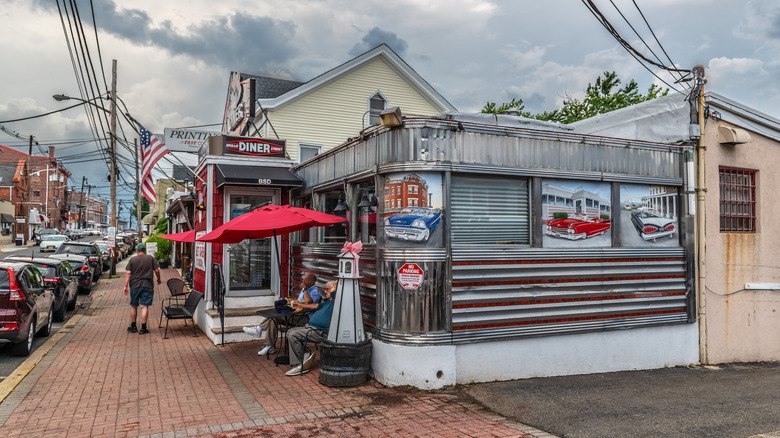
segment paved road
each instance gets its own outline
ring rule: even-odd
[[[466,391],[489,409],[514,420],[562,437],[665,437],[747,437],[775,432],[771,435],[780,437],[780,363],[768,364],[747,364],[706,367],[679,368],[531,379],[469,386]]]

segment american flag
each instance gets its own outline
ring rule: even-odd
[[[144,197],[150,202],[156,202],[155,190],[154,183],[151,172],[153,167],[162,156],[169,152],[169,149],[155,136],[138,123],[140,130],[140,147],[142,163],[141,182],[141,191]]]

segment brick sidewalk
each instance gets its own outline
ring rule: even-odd
[[[127,437],[142,436],[167,437],[196,436],[235,437],[267,436],[324,437],[364,436],[465,437],[541,437],[549,435],[491,413],[453,391],[426,392],[404,389],[386,388],[373,381],[357,388],[327,388],[318,383],[317,361],[309,374],[295,377],[285,377],[286,366],[278,367],[272,362],[256,355],[261,341],[215,346],[202,332],[194,338],[190,327],[184,328],[181,321],[172,321],[168,339],[163,339],[157,325],[160,316],[159,303],[151,308],[148,335],[128,334],[129,312],[120,279],[103,279],[93,294],[94,301],[85,314],[0,406],[0,434],[5,437]],[[164,284],[167,279],[179,275],[172,268],[162,271],[163,285],[157,288],[155,302],[167,295]]]

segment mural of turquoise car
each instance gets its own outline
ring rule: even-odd
[[[387,237],[396,239],[419,242],[423,243],[428,241],[429,237],[433,232],[441,219],[441,210],[421,207],[407,207],[398,214],[386,218],[384,222],[384,232]]]

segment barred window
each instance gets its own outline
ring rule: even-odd
[[[755,171],[751,170],[728,168],[719,168],[720,205],[720,232],[737,232],[754,233],[756,229],[756,201],[755,192],[756,186]]]

